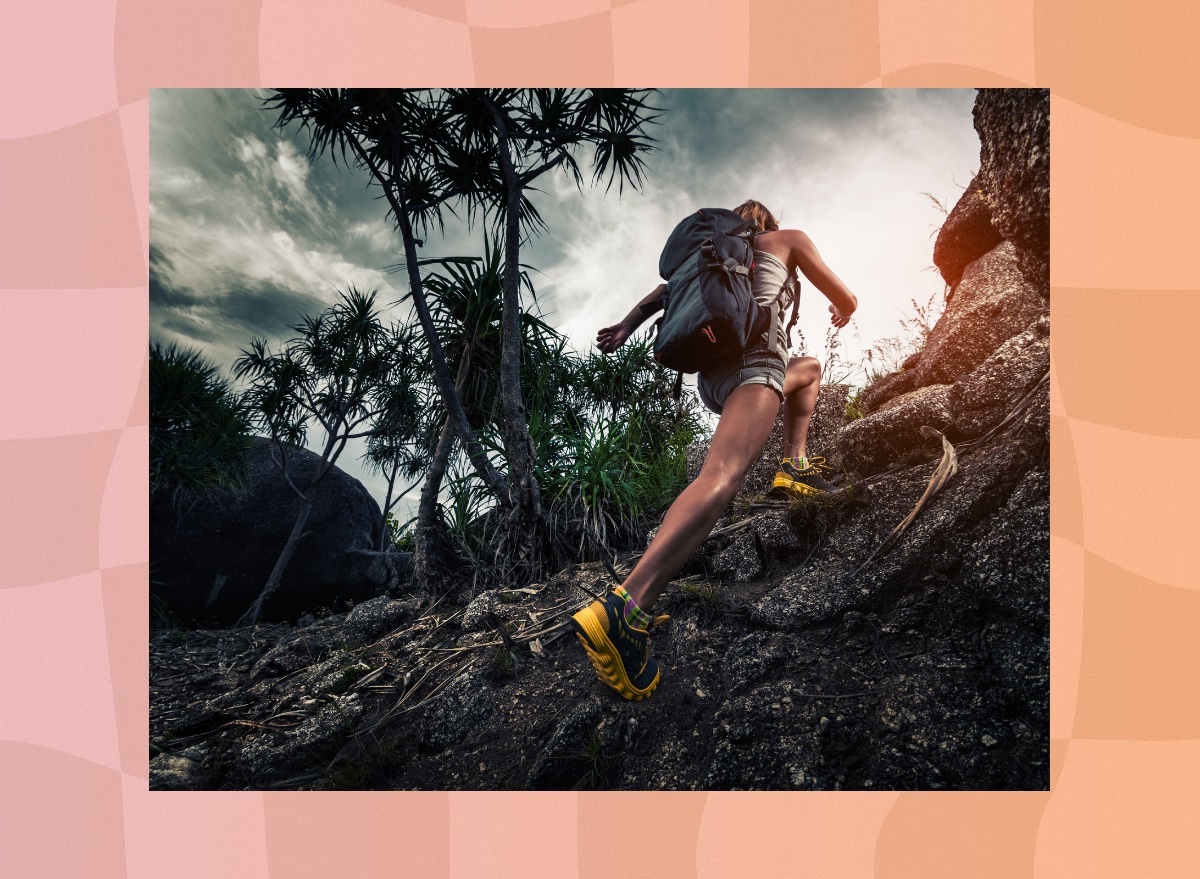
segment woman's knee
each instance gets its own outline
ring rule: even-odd
[[[799,389],[820,383],[822,371],[820,362],[814,357],[804,356],[790,358],[786,371],[785,396]]]
[[[810,356],[795,356],[790,358],[787,368],[789,372],[793,371],[813,374],[819,377],[821,373],[821,366],[820,362],[817,358]]]
[[[739,470],[717,462],[706,462],[697,477],[697,482],[705,482],[714,503],[724,506],[732,500],[745,482],[748,470]]]

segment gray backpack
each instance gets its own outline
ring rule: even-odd
[[[658,261],[660,275],[667,283],[663,317],[658,321],[653,354],[660,363],[681,373],[693,373],[745,350],[767,332],[772,346],[777,345],[778,299],[769,308],[758,303],[753,295],[754,241],[759,229],[729,209],[706,208],[689,215],[673,229]],[[788,337],[797,317],[799,297],[797,285],[792,318],[787,328]]]

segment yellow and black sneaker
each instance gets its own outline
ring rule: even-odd
[[[835,491],[836,487],[821,476],[822,472],[829,469],[823,457],[805,458],[803,467],[799,467],[790,459],[784,459],[775,475],[770,495],[788,498],[801,498]]]
[[[591,660],[600,680],[626,699],[638,701],[650,695],[659,683],[660,674],[657,662],[649,656],[649,631],[631,626],[625,619],[623,598],[612,591],[604,599],[595,601],[572,616],[572,627]]]

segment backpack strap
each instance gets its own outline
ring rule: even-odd
[[[792,344],[791,337],[792,330],[797,322],[798,318],[798,311],[800,299],[800,283],[797,275],[793,274],[789,282],[793,289],[792,314],[786,328],[786,338],[787,344],[790,350]]]

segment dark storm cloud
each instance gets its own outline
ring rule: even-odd
[[[275,339],[285,337],[305,314],[315,314],[326,304],[311,294],[280,286],[268,281],[247,279],[216,270],[211,273],[212,287],[202,291],[172,284],[152,264],[149,287],[153,327],[171,331],[187,343],[200,346],[211,345],[239,349],[246,346],[254,336]]]
[[[310,144],[308,134],[296,123],[281,130],[274,127],[276,116],[264,107],[258,91],[246,90],[154,90],[151,115],[152,185],[156,212],[185,220],[197,230],[228,237],[259,224],[285,230],[300,246],[337,252],[345,261],[358,265],[378,267],[394,260],[398,243],[377,188],[368,191],[366,175],[330,161],[329,155],[310,163],[307,157]]]
[[[874,90],[841,90],[833,89],[799,90],[755,89],[740,90],[685,89],[662,91],[658,103],[665,109],[669,125],[662,137],[662,148],[694,156],[699,170],[728,167],[729,162],[753,160],[754,156],[746,151],[764,143],[783,142],[802,143],[805,138],[804,119],[813,121],[808,133],[816,140],[831,128],[845,132],[848,126],[870,124],[884,99]]]

